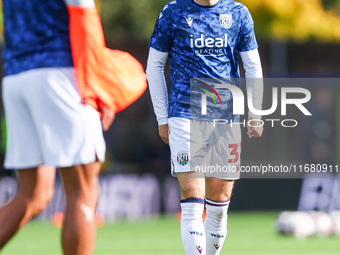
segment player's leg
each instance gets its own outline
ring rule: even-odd
[[[181,199],[180,203],[181,207],[181,232],[182,240],[186,255],[201,254],[205,254],[205,234],[203,221],[202,216],[204,208],[204,178],[198,178],[192,177],[192,173],[178,173],[177,176],[179,182],[181,193]]]
[[[205,221],[206,245],[207,255],[215,255],[219,254],[221,250],[225,240],[227,233],[227,214],[234,181],[231,181],[214,178],[206,178],[206,217]]]
[[[63,250],[65,255],[89,255],[93,253],[96,234],[95,213],[98,199],[99,191],[98,175],[100,170],[100,163],[98,162],[59,169],[61,175],[66,195],[66,211],[62,234],[62,242]]]
[[[34,216],[40,212],[47,204],[52,197],[55,177],[55,169],[44,165],[43,157],[40,145],[39,138],[29,105],[30,105],[26,98],[26,90],[32,90],[31,81],[34,85],[37,81],[28,76],[29,71],[17,74],[3,77],[2,85],[3,93],[2,92],[6,121],[7,129],[9,130],[8,135],[4,167],[11,169],[22,169],[18,171],[19,185],[19,190],[16,196],[8,203],[0,209],[0,248],[23,226]]]
[[[179,118],[169,118],[169,125],[170,132],[169,137],[169,143],[171,152],[172,172],[177,174],[178,181],[180,186],[181,194],[181,236],[186,255],[194,255],[205,254],[205,235],[202,217],[204,206],[204,188],[205,190],[204,178],[198,178],[191,173],[190,164],[189,159],[190,141],[191,138],[190,133],[190,120]]]
[[[238,179],[240,174],[238,170],[240,165],[241,139],[241,131],[239,125],[219,125],[212,130],[211,137],[207,154],[207,162],[212,166],[216,166],[214,172],[206,173],[206,214],[205,227],[206,235],[207,255],[216,255],[220,253],[227,234],[227,214],[231,195],[234,183],[234,180]]]
[[[31,218],[35,216],[43,210],[51,199],[53,194],[55,175],[55,169],[51,167],[41,166],[37,168],[18,170],[19,187],[19,191],[12,200],[0,208],[0,250],[15,233],[28,222]]]
[[[62,243],[65,254],[91,254],[93,250],[95,235],[94,212],[98,198],[98,176],[100,164],[96,159],[103,161],[105,157],[105,142],[103,138],[101,122],[97,111],[89,105],[83,105],[82,100],[78,92],[75,77],[75,70],[71,68],[40,68],[30,72],[31,77],[36,83],[30,84],[34,91],[26,91],[25,96],[29,97],[30,105],[37,130],[45,164],[57,166],[60,171],[66,193],[67,205],[64,226],[62,234]]]

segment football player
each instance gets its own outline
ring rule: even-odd
[[[172,174],[177,176],[181,192],[181,235],[186,255],[204,254],[211,255],[220,253],[227,234],[227,213],[234,182],[239,176],[241,141],[240,116],[233,114],[233,98],[227,89],[217,89],[216,84],[227,83],[240,87],[239,63],[237,53],[241,56],[250,93],[247,97],[252,97],[254,107],[260,110],[262,106],[263,85],[261,81],[262,73],[257,41],[255,37],[253,20],[247,8],[241,3],[230,0],[174,0],[167,3],[159,14],[153,33],[149,42],[150,49],[147,66],[147,74],[151,96],[159,127],[159,135],[164,142],[170,145]],[[209,114],[202,115],[200,100],[189,100],[192,95],[197,99],[197,93],[193,94],[194,89],[192,85],[197,84],[204,90],[219,97],[221,105],[208,104]],[[247,127],[249,137],[258,137],[263,133],[259,123],[259,117],[250,112]],[[229,165],[234,171],[214,171],[204,173],[204,178],[198,178],[194,174],[197,167],[219,163],[221,170]],[[169,57],[172,84],[168,95],[164,74],[164,66]],[[209,116],[211,112],[221,113],[226,124],[214,126],[214,119]],[[206,205],[206,218],[204,224],[201,216]]]
[[[92,106],[83,104],[76,80],[76,75],[71,51],[69,31],[69,15],[65,4],[77,7],[95,8],[94,0],[66,0],[66,4],[62,0],[31,1],[19,0],[3,0],[5,46],[3,51],[4,75],[2,83],[4,108],[8,131],[8,140],[5,158],[5,168],[18,169],[19,189],[17,195],[0,209],[0,250],[16,232],[32,218],[44,209],[52,197],[56,173],[54,168],[59,168],[66,195],[66,211],[62,234],[63,254],[76,255],[92,254],[96,235],[95,212],[99,194],[98,177],[100,166],[105,154],[105,143],[103,138],[102,129],[107,130],[113,121],[114,112],[104,105],[101,110],[103,116],[101,121],[97,111]]]

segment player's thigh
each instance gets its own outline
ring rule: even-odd
[[[190,163],[189,159],[190,155],[190,122],[188,119],[180,118],[169,118],[169,143],[171,155],[171,172],[174,177],[179,173],[185,173],[190,172]]]
[[[207,178],[205,179],[206,189],[206,197],[211,200],[216,201],[225,201],[229,199],[231,197],[233,188],[234,182],[233,180],[227,180],[215,178]]]
[[[187,172],[188,173],[177,173],[177,176],[180,187],[181,195],[181,199],[182,199],[193,198],[191,197],[197,198],[204,199],[205,187],[205,182],[204,178],[200,178],[196,177],[191,173]]]
[[[205,121],[191,120],[190,123],[190,160],[191,158],[190,167],[192,172],[195,172],[196,176],[204,178],[204,164],[209,146],[210,135],[212,127],[210,122]]]
[[[226,125],[217,125],[212,131],[206,158],[204,163],[207,166],[206,177],[222,179],[229,180],[235,180],[240,178],[240,174],[239,169],[240,169],[241,149],[241,134],[240,125],[233,125],[233,126],[225,124]]]
[[[205,123],[200,121],[194,121],[187,119],[173,117],[169,119],[169,143],[171,154],[171,165],[172,175],[176,176],[177,173],[186,173],[190,172],[195,173],[195,166],[201,166],[206,154],[207,148],[207,142],[206,131],[204,127]],[[200,174],[198,172],[197,176]],[[203,177],[205,175],[200,175]]]
[[[206,151],[206,144],[203,140],[203,137],[201,131],[201,127],[194,123],[188,119],[180,118],[169,118],[169,142],[171,154],[171,161],[172,175],[177,176],[180,187],[182,199],[193,197],[204,199],[204,174],[196,173],[194,169],[191,168],[192,161],[193,159],[197,165],[197,162],[202,162]],[[192,128],[197,129],[196,132],[192,132]],[[191,135],[194,134],[197,139]],[[194,142],[196,146],[192,146]]]

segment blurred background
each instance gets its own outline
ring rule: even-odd
[[[134,219],[148,215],[174,213],[179,210],[179,194],[177,180],[170,176],[170,164],[169,149],[158,136],[158,129],[148,89],[137,102],[118,114],[111,128],[105,135],[107,146],[107,159],[103,166],[101,177],[102,194],[98,210],[108,219],[113,220],[123,217]],[[249,9],[255,21],[255,27],[264,74],[267,78],[340,78],[340,0],[241,0]],[[296,108],[288,111],[288,117],[301,120],[298,127],[289,130],[279,129],[265,131],[263,137],[258,140],[243,138],[242,159],[244,163],[259,161],[264,157],[274,159],[304,163],[324,163],[336,165],[338,156],[337,116],[338,92],[335,86],[315,87],[311,89],[312,98],[308,107],[314,116],[305,120],[296,112]],[[168,1],[164,0],[95,0],[100,13],[108,47],[129,52],[146,67],[148,52],[148,40],[152,32],[158,13]],[[265,211],[298,210],[303,179],[240,179],[236,184],[230,211]],[[306,192],[311,192],[302,209],[311,210],[329,210],[330,206],[340,209],[340,201],[334,202],[334,194],[339,193],[335,187],[339,179],[332,177],[329,182],[314,180]],[[0,101],[0,204],[4,203],[15,193],[17,185],[13,178],[16,173],[2,169],[6,140],[6,128]],[[56,193],[52,205],[39,217],[48,218],[56,211],[62,210],[63,197],[59,181],[56,185]],[[265,108],[271,104],[270,92],[268,99],[265,95]],[[166,66],[166,77],[170,84],[169,66]],[[317,203],[319,194],[325,202],[321,205]],[[108,201],[116,201],[114,205]],[[267,93],[271,91],[268,86]]]

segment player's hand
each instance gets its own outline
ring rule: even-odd
[[[164,124],[166,125],[159,125],[158,127],[159,131],[159,135],[164,142],[165,144],[169,144],[169,131],[168,124]]]
[[[249,136],[249,138],[256,137],[261,137],[264,129],[262,124],[262,126],[261,127],[261,122],[258,120],[254,120],[250,122],[251,126],[248,125],[249,121],[256,118],[252,117],[250,117],[247,122],[247,127],[248,131],[247,133]]]
[[[109,129],[115,118],[115,114],[111,109],[106,106],[103,106],[102,110],[101,108],[102,113],[102,117],[101,121],[103,130],[106,131]]]

